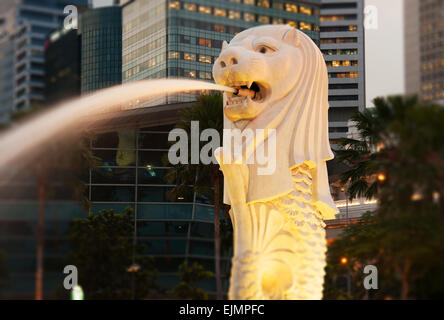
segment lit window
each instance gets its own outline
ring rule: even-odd
[[[225,32],[226,30],[225,31],[225,26],[223,25],[216,25],[218,24],[214,25],[214,30],[217,32]]]
[[[352,25],[350,26],[349,27],[349,31],[357,31],[357,29],[358,29],[356,25]]]
[[[185,75],[191,78],[196,78],[196,71],[190,70],[185,70]]]
[[[294,12],[296,13],[298,12],[298,8],[297,5],[293,4],[286,3],[285,6],[285,10],[290,12]]]
[[[251,13],[244,13],[244,20],[250,22],[254,22],[255,20],[255,15]]]
[[[310,7],[300,6],[300,12],[307,15],[312,15],[312,9]]]
[[[312,30],[312,28],[311,24],[309,24],[305,22],[301,22],[300,25],[300,29],[303,30]]]
[[[175,51],[170,51],[168,54],[168,58],[171,59],[179,59],[179,52]]]
[[[273,18],[272,21],[273,24],[284,24],[284,20],[281,18]]]
[[[169,6],[170,9],[176,9],[176,10],[180,9],[180,2],[178,1],[170,1]]]
[[[251,5],[255,5],[255,0],[244,0],[244,4]]]
[[[240,0],[229,0],[229,2],[239,3],[242,1]]]
[[[210,39],[200,38],[199,39],[198,44],[201,46],[209,47],[213,46],[211,45],[211,41]]]
[[[265,7],[266,8],[270,8],[270,1],[266,0],[258,0],[257,2],[257,6]]]
[[[287,23],[286,24],[291,26],[295,28],[298,28],[298,22],[291,20],[287,20]]]
[[[232,10],[229,11],[229,16],[227,16],[231,19],[240,19],[241,17],[241,16],[240,12]]]
[[[226,11],[225,9],[221,9],[215,8],[214,11],[214,15],[216,16],[220,16],[225,17],[226,15]]]
[[[265,24],[269,24],[270,22],[270,18],[267,16],[259,16],[258,18],[258,22]]]
[[[199,57],[199,62],[211,64],[212,62],[211,56],[201,55]]]
[[[184,53],[184,60],[193,61],[197,60],[196,59],[196,55],[191,53]]]
[[[207,72],[200,71],[199,74],[199,78],[207,80],[211,80],[212,78],[211,73]]]
[[[207,14],[211,14],[211,7],[203,6],[199,6],[199,13]]]
[[[196,11],[197,7],[196,4],[186,3],[184,3],[184,9],[190,11]]]

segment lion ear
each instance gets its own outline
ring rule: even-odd
[[[294,28],[291,28],[285,33],[282,39],[284,42],[292,46],[296,46],[295,47],[299,46],[300,39],[298,30]]]
[[[225,50],[228,46],[228,45],[227,41],[223,41],[222,46],[222,50]]]

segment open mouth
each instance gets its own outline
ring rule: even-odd
[[[263,87],[256,82],[252,81],[250,82],[240,82],[234,83],[231,87],[235,89],[235,93],[227,94],[227,105],[230,106],[243,104],[252,101],[256,102],[260,102],[264,99],[265,95],[265,91]]]

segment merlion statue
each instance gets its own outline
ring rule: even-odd
[[[328,136],[328,81],[326,65],[319,49],[309,37],[294,28],[284,25],[265,25],[246,30],[236,35],[229,44],[224,42],[221,53],[213,67],[215,83],[235,88],[235,93],[224,93],[224,137],[224,146],[214,152],[225,178],[224,202],[231,205],[230,213],[234,230],[234,253],[229,293],[229,299],[322,299],[326,260],[326,240],[324,219],[332,219],[338,211],[330,195],[326,162],[333,158]],[[266,147],[272,136],[275,141],[274,171],[270,174],[260,174],[260,169],[267,164],[250,161],[257,151],[269,156],[273,148]],[[233,147],[242,147],[240,153],[232,152],[232,146],[225,138],[225,132],[237,129],[241,132],[262,132],[253,136],[244,135]]]

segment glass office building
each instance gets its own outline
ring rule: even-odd
[[[0,77],[0,95],[8,97],[5,104],[0,105],[0,117],[9,120],[9,116],[13,111],[24,110],[34,106],[44,106],[44,45],[46,37],[49,33],[62,27],[66,15],[64,11],[65,6],[72,5],[76,6],[79,12],[88,6],[88,0],[1,0],[0,5],[0,29],[1,47],[8,46],[4,41],[10,42],[12,50],[6,49],[8,55],[5,59],[13,60],[11,65],[13,74],[7,78]]]
[[[169,148],[168,135],[173,125],[149,126],[135,129],[131,127],[98,135],[92,145],[95,155],[103,159],[103,165],[90,174],[90,194],[94,212],[104,209],[113,209],[117,212],[123,212],[127,206],[133,208],[137,227],[136,231],[137,241],[146,245],[146,254],[155,258],[155,263],[159,273],[159,284],[168,290],[180,283],[177,276],[178,266],[184,261],[197,262],[209,270],[214,271],[214,241],[214,209],[209,199],[201,197],[194,193],[191,187],[175,198],[168,197],[167,192],[174,187],[174,182],[167,183],[164,178],[169,169],[164,160]],[[149,113],[142,116],[162,123],[162,115]],[[214,291],[214,279],[203,284],[203,288],[210,292]],[[229,257],[222,258],[222,270],[229,271]]]
[[[79,27],[78,31],[81,38],[81,93],[85,94],[121,83],[122,35],[122,13],[120,7],[116,6],[96,9],[87,11],[80,15]]]
[[[212,81],[212,64],[219,54],[223,41],[230,41],[234,35],[245,29],[262,24],[289,24],[307,33],[315,42],[319,43],[319,11],[320,1],[234,0],[192,0],[186,1],[168,0],[136,0],[126,4],[123,8],[123,70],[122,78],[124,83],[147,78],[186,78]],[[182,94],[158,99],[154,104],[194,101],[194,96],[189,94]]]

